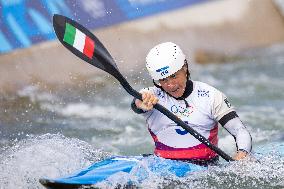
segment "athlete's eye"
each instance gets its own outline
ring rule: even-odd
[[[176,74],[172,74],[170,77],[174,79],[177,77]]]

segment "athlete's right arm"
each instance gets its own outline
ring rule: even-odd
[[[139,113],[147,112],[148,111],[152,110],[154,105],[158,102],[159,99],[153,93],[149,91],[143,91],[141,92],[142,96],[142,101],[138,99],[134,99],[131,106],[134,112]]]

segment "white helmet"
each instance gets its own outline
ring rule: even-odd
[[[181,69],[185,62],[185,56],[179,46],[171,42],[167,42],[159,44],[151,49],[146,58],[146,67],[149,73],[154,80],[157,80],[165,78],[175,73],[179,70]]]

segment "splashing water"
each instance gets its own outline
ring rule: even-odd
[[[0,188],[6,189],[17,188],[42,188],[38,181],[41,177],[48,177],[53,178],[67,174],[91,164],[92,162],[97,161],[108,155],[101,150],[95,149],[85,142],[81,141],[78,139],[71,139],[59,134],[46,134],[44,135],[34,137],[32,136],[25,140],[19,142],[15,141],[13,146],[3,151],[1,155],[0,170],[1,168],[0,181]]]

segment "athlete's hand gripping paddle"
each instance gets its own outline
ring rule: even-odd
[[[134,97],[138,99],[142,100],[141,94],[132,88],[120,72],[114,60],[110,54],[97,37],[80,24],[64,16],[55,14],[53,17],[53,26],[56,34],[60,42],[75,55],[85,61],[94,66],[107,72],[116,78],[127,92]],[[191,134],[191,135],[214,151],[223,158],[227,161],[233,161],[233,159],[228,155],[216,146],[210,143],[210,141],[201,135],[168,110],[159,104],[157,104],[153,107],[165,115]]]

